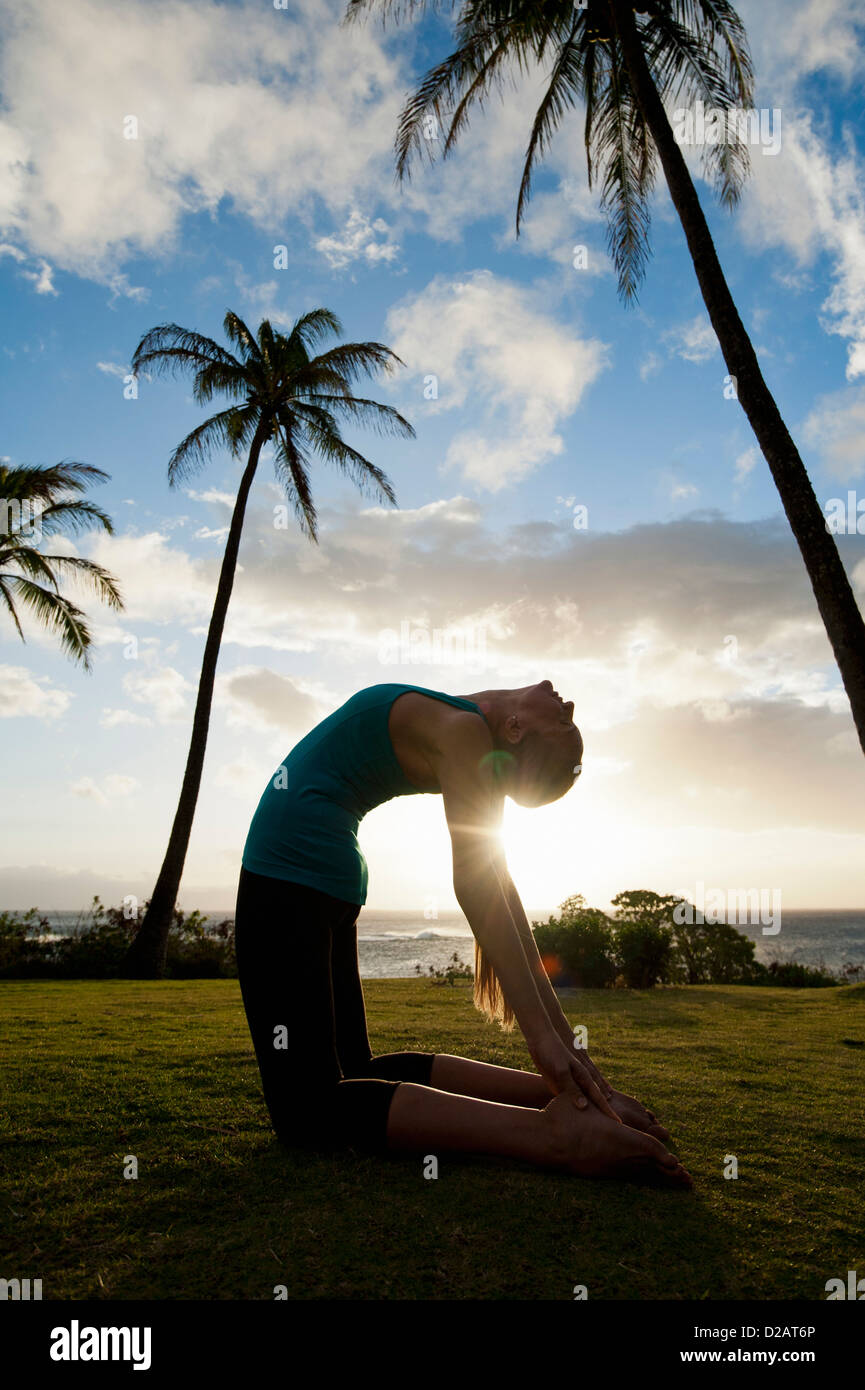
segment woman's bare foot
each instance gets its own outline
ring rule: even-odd
[[[635,1098],[613,1090],[612,1096],[608,1097],[609,1104],[626,1126],[646,1132],[661,1141],[669,1138],[669,1132],[656,1118],[653,1113],[646,1108]]]
[[[659,1182],[666,1186],[689,1188],[693,1185],[690,1176],[678,1160],[657,1139],[626,1124],[613,1122],[593,1104],[579,1110],[570,1095],[563,1093],[553,1098],[542,1112],[551,1129],[551,1149],[556,1166],[581,1176],[617,1178]]]

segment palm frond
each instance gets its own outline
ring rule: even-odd
[[[570,35],[562,45],[553,68],[548,87],[535,116],[526,153],[518,197],[516,216],[516,234],[519,235],[521,221],[530,196],[535,159],[543,156],[566,111],[573,109],[579,96],[582,66],[579,53],[572,42],[579,24],[575,18]]]
[[[590,189],[602,182],[601,205],[608,218],[607,244],[617,272],[621,296],[634,300],[650,254],[648,197],[656,177],[659,154],[631,89],[609,0],[590,0],[580,7],[557,0],[464,0],[454,28],[454,50],[420,77],[399,115],[395,144],[397,177],[406,177],[415,152],[432,153],[432,142],[422,138],[423,123],[431,116],[449,127],[443,154],[449,155],[467,124],[472,106],[482,106],[491,87],[554,56],[529,136],[517,200],[516,231],[518,236],[530,197],[534,170],[565,118],[581,97],[585,103],[584,140]],[[656,0],[634,8],[636,25],[649,68],[663,101],[681,90],[720,110],[747,108],[751,99],[753,74],[744,26],[728,0]],[[746,143],[735,138],[703,147],[704,169],[721,204],[733,207],[750,167]],[[392,19],[424,12],[423,0],[350,0],[345,21],[376,11]]]
[[[64,491],[81,492],[89,481],[108,481],[109,475],[97,467],[79,462],[65,460],[55,465],[23,465],[12,467],[0,463],[0,493],[5,498],[32,496],[42,498],[51,498],[57,492]]]
[[[227,309],[223,323],[224,330],[230,341],[242,349],[247,360],[261,358],[260,350],[255,337],[241,318],[233,311]]]
[[[292,402],[292,408],[301,411],[309,405],[344,414],[361,424],[366,425],[381,435],[415,438],[416,433],[412,425],[394,408],[369,399],[353,396],[332,395],[325,393],[312,393],[302,401]]]
[[[339,470],[349,477],[362,493],[396,504],[396,497],[392,486],[383,471],[342,439],[338,432],[325,428],[317,421],[310,419],[304,421],[303,428],[310,443],[326,461],[337,466]]]
[[[405,364],[393,351],[383,344],[374,342],[339,344],[312,359],[309,364],[309,376],[323,369],[336,371],[348,384],[363,375],[374,375],[381,371],[388,373]]]
[[[0,554],[0,563],[14,565],[33,580],[42,579],[59,592],[58,582],[51,563],[58,557],[45,555],[33,546],[16,543]]]
[[[608,217],[607,247],[617,273],[619,292],[626,301],[634,301],[650,252],[648,234],[650,219],[647,200],[649,187],[640,180],[651,176],[652,166],[634,139],[635,132],[630,117],[632,108],[627,98],[629,87],[617,40],[611,46],[607,84],[600,95],[593,130],[596,150],[602,150],[605,173],[601,204]]]
[[[485,96],[494,84],[501,85],[506,63],[525,72],[540,43],[535,33],[504,13],[503,7],[469,3],[461,16],[455,37],[457,45],[453,53],[432,68],[422,77],[400,113],[395,141],[397,177],[401,180],[408,178],[412,156],[420,152],[433,159],[433,144],[423,136],[424,125],[430,117],[443,127],[449,127],[443,153],[448,156],[467,120],[470,107],[475,103],[483,110]]]
[[[41,512],[40,523],[43,534],[55,534],[59,532],[75,534],[85,530],[92,529],[94,525],[100,525],[108,534],[114,534],[113,522],[108,514],[95,504],[84,500],[70,500],[51,503]]]
[[[696,30],[706,29],[713,47],[722,46],[727,60],[726,83],[731,104],[748,107],[753,99],[753,86],[754,74],[745,27],[737,12],[727,0],[691,0],[690,4],[680,5],[681,14],[679,23],[689,17]]]
[[[25,604],[30,608],[41,623],[55,632],[59,638],[62,650],[75,660],[79,660],[88,672],[91,668],[89,653],[91,636],[84,613],[69,600],[52,589],[44,588],[30,580],[19,576],[13,576],[10,581]]]
[[[13,599],[8,591],[8,585],[10,578],[14,578],[14,576],[7,576],[0,573],[0,599],[2,599],[8,610],[12,619],[14,625],[22,641],[24,641],[24,635]]]
[[[40,555],[40,559],[46,562],[48,575],[52,582],[52,586],[57,592],[60,579],[67,573],[77,580],[82,580],[95,590],[100,600],[116,611],[123,607],[120,589],[117,582],[109,572],[101,565],[84,557],[61,555]],[[17,555],[13,557],[18,564],[21,558]]]
[[[455,7],[456,0],[348,0],[347,8],[341,24],[346,25],[363,20],[374,10],[380,11],[381,25],[386,26],[389,21],[397,24],[401,22],[404,16],[411,18],[418,17],[427,12],[437,12],[444,9]]]
[[[278,416],[278,428],[274,438],[274,470],[292,504],[301,530],[308,538],[317,543],[317,513],[312,495],[309,476],[310,460],[298,436],[294,422],[286,413],[280,412]]]
[[[307,356],[318,343],[329,336],[340,336],[343,330],[341,321],[335,313],[328,309],[320,307],[304,314],[296,320],[284,341],[289,352],[301,347]]]
[[[264,319],[260,324],[258,331],[258,340],[260,352],[268,368],[273,369],[276,364],[278,353],[274,332],[269,320]]]
[[[225,447],[235,457],[241,446],[250,442],[259,414],[251,407],[232,406],[207,419],[189,433],[175,448],[169,460],[168,469],[169,484],[173,486],[202,468],[214,450]]]
[[[241,366],[234,357],[212,339],[172,323],[165,323],[152,328],[142,337],[133,354],[131,366],[134,373],[139,374],[145,366],[151,368],[155,375],[174,375],[180,370],[188,370],[190,366],[200,368],[214,362],[221,362],[226,366]]]
[[[241,365],[218,362],[210,362],[196,368],[192,391],[193,398],[197,404],[204,405],[209,404],[216,395],[226,395],[236,400],[248,399],[255,389],[261,387],[261,378],[254,363]]]
[[[691,106],[697,98],[702,100],[707,108],[725,112],[735,108],[729,83],[717,61],[708,36],[696,36],[670,16],[660,11],[643,26],[644,55],[662,98],[672,102],[684,99]],[[750,159],[747,144],[741,140],[737,131],[735,140],[703,145],[701,153],[703,166],[719,202],[729,209],[738,202],[744,182],[750,170]]]

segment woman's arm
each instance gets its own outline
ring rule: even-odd
[[[617,1119],[582,1058],[573,1048],[570,1028],[565,1039],[553,1019],[540,991],[541,978],[533,971],[511,911],[505,888],[510,879],[504,866],[499,837],[503,797],[495,785],[489,753],[493,745],[488,730],[472,718],[449,721],[448,735],[435,762],[453,847],[454,891],[482,951],[487,955],[523,1034],[532,1057],[554,1092],[570,1090],[583,1092],[613,1119]],[[544,972],[545,990],[553,993]]]
[[[574,1048],[574,1034],[564,1012],[541,959],[533,933],[527,919],[520,897],[502,858],[502,868],[505,896],[540,997],[553,1027],[566,1046]],[[608,1099],[613,1089],[590,1058],[586,1049],[580,1049],[580,1056]]]

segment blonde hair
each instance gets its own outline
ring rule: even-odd
[[[483,952],[477,940],[475,940],[475,967],[473,1002],[476,1008],[491,1022],[499,1021],[502,1031],[508,1032],[512,1031],[516,1020],[514,1012],[506,1000],[499,980],[490,962]]]

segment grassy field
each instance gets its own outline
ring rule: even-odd
[[[682,1194],[540,1172],[511,1161],[441,1156],[438,1180],[424,1180],[421,1158],[292,1156],[271,1135],[236,981],[194,982],[8,982],[0,985],[0,1175],[0,1276],[43,1278],[43,1299],[273,1299],[276,1285],[286,1285],[290,1299],[567,1299],[584,1283],[590,1299],[825,1299],[825,1280],[865,1266],[862,1099],[865,986],[806,991],[727,987],[564,994],[568,1018],[588,1026],[590,1050],[614,1083],[657,1109],[695,1180],[695,1192]],[[522,1038],[486,1024],[471,1006],[468,984],[439,989],[421,980],[365,981],[372,1049],[444,1051],[530,1068]],[[138,1157],[138,1180],[123,1179],[124,1155]],[[722,1176],[728,1154],[738,1157],[738,1179]]]

